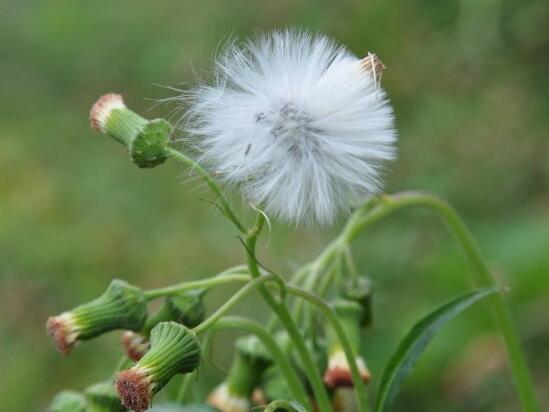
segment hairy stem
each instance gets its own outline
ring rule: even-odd
[[[162,288],[154,289],[144,292],[147,299],[151,300],[167,296],[178,294],[182,292],[190,290],[206,288],[233,283],[245,283],[251,281],[251,276],[247,274],[232,274],[228,275],[222,275],[202,280],[183,282],[175,285]]]
[[[325,387],[320,377],[320,373],[316,364],[311,354],[307,348],[303,337],[300,333],[285,304],[277,301],[267,288],[259,286],[259,290],[261,295],[278,317],[283,326],[287,331],[303,363],[304,369],[314,394],[316,402],[320,412],[330,412],[332,409],[329,397]],[[255,248],[257,240],[263,226],[265,219],[264,215],[260,213],[255,226],[248,235],[246,240],[247,252],[247,259],[249,270],[251,275],[258,280],[266,275],[261,275],[259,267],[255,258]]]
[[[252,280],[237,292],[225,303],[199,325],[192,329],[193,332],[197,334],[201,333],[205,331],[214,324],[224,315],[251,292],[254,289],[259,286],[260,291],[265,289],[260,287],[266,282],[275,280],[275,276],[268,274]]]
[[[241,233],[245,233],[246,229],[237,217],[230,206],[227,199],[223,193],[219,185],[216,181],[199,163],[175,149],[171,148],[167,148],[166,151],[167,156],[180,162],[201,176],[212,191],[216,196],[221,210],[237,228]]]

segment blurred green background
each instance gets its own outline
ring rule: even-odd
[[[0,0],[0,411],[41,411],[61,388],[80,389],[109,375],[120,352],[117,333],[82,345],[67,358],[56,353],[43,327],[47,317],[98,295],[115,275],[146,288],[214,274],[242,260],[242,249],[231,226],[201,198],[210,196],[173,162],[153,170],[137,170],[118,145],[88,129],[88,108],[99,95],[111,91],[123,93],[128,104],[147,116],[167,116],[176,106],[162,106],[152,109],[154,99],[173,96],[173,92],[157,85],[185,87],[210,67],[211,57],[228,36],[241,36],[272,28],[295,26],[328,33],[360,55],[374,50],[389,67],[382,79],[395,107],[400,133],[400,157],[387,177],[389,192],[405,189],[431,190],[451,201],[466,219],[502,283],[511,286],[509,296],[545,410],[549,409],[549,81],[549,3],[544,0],[387,0],[153,1],[12,1]],[[376,281],[376,325],[366,333],[363,350],[377,386],[382,368],[398,341],[418,317],[444,301],[471,288],[466,261],[438,220],[426,211],[410,210],[388,219],[359,238],[355,249],[358,265]],[[394,410],[404,411],[518,411],[518,407],[501,348],[482,304],[461,315],[437,337],[404,387]],[[337,227],[328,230],[296,229],[274,224],[268,243],[264,238],[259,253],[266,265],[284,273],[311,258],[337,233]],[[234,336],[220,334],[195,386],[198,396],[222,378],[232,356],[226,341]],[[236,310],[264,320],[268,310],[254,297]],[[231,291],[216,291],[209,299],[211,309],[220,304]]]

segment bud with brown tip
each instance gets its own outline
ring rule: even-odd
[[[178,295],[167,297],[161,307],[152,315],[147,319],[144,326],[139,332],[127,331],[122,334],[121,341],[122,345],[127,356],[134,361],[138,361],[148,351],[150,346],[149,341],[150,332],[159,322],[174,321],[192,329],[204,320],[206,311],[204,303],[202,299],[202,291],[194,291]]]
[[[142,168],[154,167],[164,162],[167,158],[166,149],[169,143],[169,137],[173,128],[168,122],[162,119],[147,120],[127,108],[124,103],[121,95],[110,93],[100,97],[91,108],[89,118],[92,129],[98,132],[106,134],[128,147],[132,161],[138,166]]]
[[[179,373],[189,373],[196,369],[200,362],[200,350],[198,340],[195,334],[184,326],[174,322],[162,322],[152,329],[150,337],[151,348],[132,368],[119,372],[116,379],[116,387],[123,404],[127,408],[137,412],[141,412],[148,409],[152,401],[153,396],[163,388],[171,379],[175,375]]]
[[[114,279],[106,291],[96,299],[57,316],[50,317],[47,322],[47,329],[62,354],[69,354],[78,341],[83,341],[91,339],[103,333],[114,330],[121,329],[139,330],[143,327],[147,314],[147,301],[141,290],[121,280]]]
[[[339,341],[339,338],[331,326],[327,330],[328,349],[329,353],[328,364],[323,377],[325,385],[333,389],[344,387],[353,387],[352,375],[349,363]],[[350,343],[352,349],[354,353],[358,353],[360,341],[360,325],[362,313],[362,307],[356,302],[343,299],[337,299],[332,305],[340,323]],[[360,374],[362,380],[367,384],[370,380],[370,373],[363,358],[359,355],[356,355],[355,362]]]
[[[254,389],[259,385],[263,373],[272,361],[271,355],[255,335],[251,335],[240,338],[236,343],[237,353],[229,371],[227,380],[217,387],[209,396],[207,400],[208,404],[217,408],[222,412],[242,412],[250,410],[251,400]]]

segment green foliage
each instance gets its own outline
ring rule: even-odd
[[[378,394],[376,412],[387,412],[390,408],[403,382],[412,371],[417,361],[433,338],[436,336],[442,327],[460,313],[483,298],[497,291],[497,288],[485,288],[459,297],[433,311],[418,322],[400,343],[398,347],[391,357],[383,373]]]

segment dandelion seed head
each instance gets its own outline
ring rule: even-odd
[[[381,172],[384,162],[394,158],[396,135],[392,108],[379,84],[381,63],[369,56],[363,61],[325,36],[318,36],[303,32],[289,30],[271,33],[242,45],[231,42],[217,59],[213,84],[199,85],[181,98],[191,107],[182,121],[189,140],[200,151],[200,159],[227,184],[237,186],[246,198],[260,208],[286,222],[297,224],[331,224],[339,214],[346,214],[354,207],[382,190]]]

